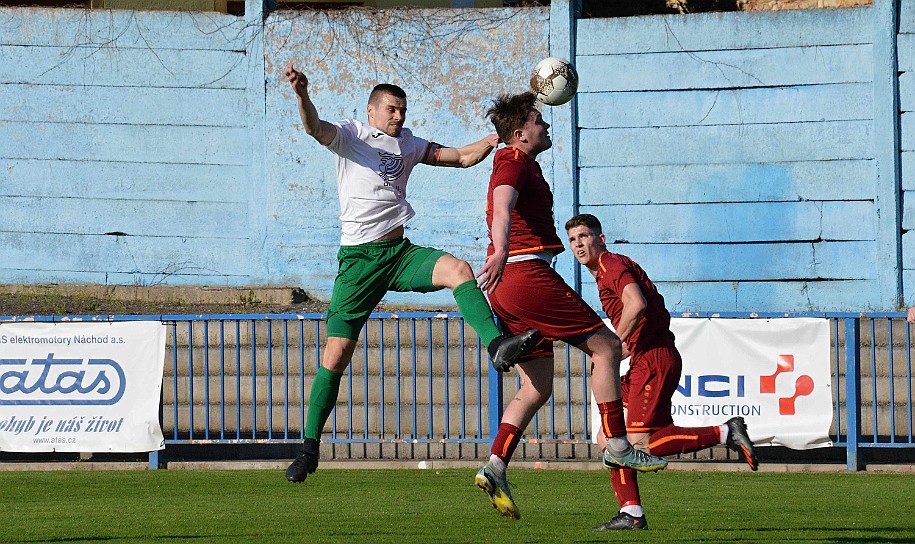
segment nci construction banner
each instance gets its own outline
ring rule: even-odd
[[[683,370],[678,388],[673,397],[673,418],[676,425],[686,427],[718,425],[735,416],[744,416],[752,440],[757,445],[774,445],[802,449],[830,446],[829,431],[833,419],[832,390],[830,366],[830,338],[828,320],[814,318],[738,319],[675,318],[671,324],[683,362]],[[592,438],[600,431],[599,417],[592,397]],[[622,373],[629,369],[627,359],[623,364]]]
[[[79,322],[49,323],[27,322],[0,323],[0,451],[29,452],[141,452],[162,449],[164,444],[158,417],[165,351],[165,326],[158,322]]]

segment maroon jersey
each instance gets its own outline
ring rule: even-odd
[[[511,229],[509,237],[509,255],[527,254],[547,251],[555,255],[564,251],[564,246],[556,231],[553,214],[553,195],[543,176],[540,166],[535,160],[523,152],[513,147],[507,147],[497,151],[493,160],[493,169],[487,195],[486,210],[486,220],[491,234],[493,214],[493,191],[497,186],[506,185],[511,186],[519,193],[515,207],[511,213]],[[491,255],[495,250],[491,241],[486,254]]]
[[[627,256],[606,251],[600,255],[598,272],[596,276],[599,295],[603,308],[614,327],[618,328],[623,307],[621,296],[623,289],[631,283],[636,283],[648,304],[642,320],[627,340],[628,349],[635,354],[653,347],[673,345],[674,337],[670,329],[670,315],[666,309],[663,297],[641,267]]]

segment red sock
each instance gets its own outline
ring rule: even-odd
[[[611,470],[611,483],[618,502],[621,508],[628,506],[641,504],[636,471],[628,468]]]
[[[614,401],[598,403],[598,407],[601,417],[602,429],[605,436],[609,438],[623,437],[627,435],[625,424],[623,406],[623,400],[619,399]]]
[[[498,456],[507,466],[519,442],[521,434],[521,430],[515,426],[507,423],[501,423],[491,449],[491,454]]]
[[[720,443],[720,435],[718,426],[686,428],[670,425],[652,433],[649,443],[649,452],[654,455],[663,456],[675,454],[696,452],[710,447]]]

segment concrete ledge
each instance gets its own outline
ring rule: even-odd
[[[151,287],[124,285],[65,284],[23,285],[5,284],[0,286],[0,293],[45,296],[85,297],[111,300],[169,302],[192,304],[273,304],[288,305],[293,304],[293,295],[299,288],[287,287],[253,287],[249,288],[190,286],[155,286]]]
[[[114,471],[139,470],[145,470],[149,469],[148,462],[0,462],[0,472],[21,471]]]
[[[477,470],[484,460],[359,460],[321,461],[320,469],[343,470],[347,469],[364,470],[405,470],[409,469],[432,470],[462,469]],[[95,471],[128,470],[149,470],[147,462],[1,462],[0,471],[57,471],[78,470]],[[245,470],[284,471],[291,460],[248,460],[244,461],[174,461],[166,463],[166,470]],[[751,472],[743,462],[732,461],[672,461],[666,471],[683,472]],[[844,464],[790,463],[763,463],[758,473],[837,473],[848,472]],[[574,470],[597,471],[605,470],[601,462],[591,461],[512,461],[511,469],[532,470]],[[861,473],[872,474],[888,473],[897,474],[915,474],[915,464],[871,464]]]

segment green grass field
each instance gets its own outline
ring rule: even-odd
[[[132,471],[0,472],[0,542],[21,543],[52,542],[272,543],[279,542],[423,543],[428,542],[532,543],[537,542],[724,542],[915,543],[915,476],[900,474],[819,473],[813,474],[664,472],[639,478],[650,529],[638,532],[591,532],[589,528],[614,516],[617,510],[606,471],[511,470],[515,498],[523,515],[519,522],[501,518],[472,482],[474,470],[320,470],[301,485],[286,482],[281,471]]]

